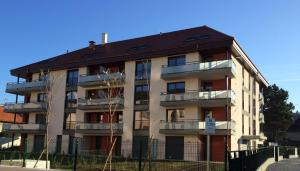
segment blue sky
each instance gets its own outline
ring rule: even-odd
[[[1,60],[0,81],[0,103],[14,100],[14,96],[4,93],[6,82],[17,81],[9,73],[10,69],[34,62],[80,48],[87,46],[88,40],[93,40],[99,43],[101,39],[101,32],[108,32],[110,41],[125,39],[198,26],[207,25],[218,30],[235,37],[239,43],[268,80],[289,91],[291,100],[300,111],[300,91],[296,89],[300,87],[300,60],[299,56],[300,44],[300,1],[296,0],[242,0],[238,1],[228,0],[224,1],[216,0],[154,0],[150,1],[134,0],[120,1],[114,0],[105,1],[93,0],[63,0],[53,0],[49,1],[33,0],[20,1],[14,0],[2,0],[0,4],[0,56]]]

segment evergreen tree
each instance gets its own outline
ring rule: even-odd
[[[288,102],[288,98],[289,96],[287,91],[283,89],[278,87],[278,86],[274,84],[265,89],[264,94],[264,104],[263,111],[265,116],[265,120],[264,131],[267,137],[269,142],[275,142],[282,143],[286,136],[286,132],[289,127],[293,122],[294,116],[293,109],[294,111],[294,105],[290,102]]]

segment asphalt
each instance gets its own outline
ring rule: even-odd
[[[283,160],[276,163],[271,164],[267,169],[267,171],[299,171],[300,169],[300,159],[286,159],[288,160]]]

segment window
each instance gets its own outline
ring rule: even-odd
[[[252,123],[253,123],[253,135],[256,135],[256,121],[254,119]]]
[[[36,124],[44,124],[42,125],[46,124],[46,115],[44,114],[36,114]]]
[[[254,95],[256,94],[256,82],[254,78],[253,80],[252,84],[253,82],[252,89]],[[256,96],[254,96],[254,97],[255,97]]]
[[[245,104],[244,99],[244,90],[242,90],[242,108],[244,111],[245,105],[244,102]]]
[[[69,143],[68,150],[68,154],[73,154],[75,147],[74,149],[75,145],[74,147],[75,140],[75,137],[71,136],[69,136]]]
[[[242,115],[242,133],[244,136],[244,115]]]
[[[168,94],[184,93],[185,91],[185,82],[177,82],[173,83],[168,83],[167,86],[167,90]]]
[[[167,121],[170,122],[178,122],[183,121],[184,117],[185,114],[184,109],[168,109],[167,112]]]
[[[47,98],[47,94],[45,93],[39,93],[37,96],[37,102],[46,102]]]
[[[73,129],[75,129],[76,115],[76,113],[65,113],[64,120],[64,129],[68,130]]]
[[[250,93],[248,96],[248,104],[249,102],[248,107],[248,111],[250,115],[251,110],[251,106]]]
[[[149,86],[145,84],[146,85],[136,85],[135,88],[135,104],[138,105],[147,105],[149,101]]]
[[[244,87],[244,74],[245,70],[246,69],[242,68],[242,84]]]
[[[66,92],[65,107],[68,108],[76,108],[77,100],[77,92],[75,91],[68,91]]]
[[[78,80],[78,70],[70,70],[69,72],[68,70],[67,77],[67,86],[77,86]]]
[[[56,153],[61,153],[62,141],[62,135],[57,135],[56,148]]]
[[[256,101],[257,100],[253,99],[252,106],[253,115],[255,116],[256,114]]]
[[[203,90],[204,91],[213,91],[213,83],[212,82],[208,82],[206,81],[202,83],[203,87],[202,86]]]
[[[145,130],[149,129],[150,116],[149,111],[135,111],[134,116],[134,129],[137,130]]]
[[[186,63],[186,59],[185,55],[182,55],[180,56],[169,57],[168,60],[168,65],[169,67],[174,66],[178,66],[187,64]]]
[[[136,79],[139,80],[145,80],[150,78],[151,72],[151,61],[149,60],[146,60],[142,61],[137,61],[136,64]]]

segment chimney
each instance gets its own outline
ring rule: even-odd
[[[91,49],[95,49],[95,42],[93,41],[89,41],[89,48]]]
[[[108,38],[108,34],[105,32],[103,32],[102,35],[102,45],[105,45],[107,42]]]

